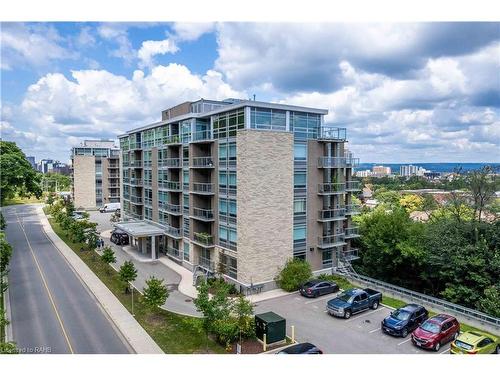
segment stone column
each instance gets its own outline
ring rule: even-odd
[[[155,236],[151,236],[151,257],[153,260],[157,258],[156,255],[156,249]]]

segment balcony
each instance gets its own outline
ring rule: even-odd
[[[318,168],[351,168],[355,167],[359,165],[359,158],[354,158],[349,156],[347,157],[322,157],[318,158]]]
[[[336,209],[332,209],[320,210],[319,213],[319,221],[329,221],[344,220],[346,212],[345,208],[338,208]]]
[[[206,130],[204,131],[200,131],[192,133],[192,142],[202,142],[211,141],[214,139],[210,130]]]
[[[108,174],[108,179],[117,179],[121,176],[117,173],[112,173]]]
[[[164,138],[162,143],[159,144],[159,146],[166,145],[176,145],[181,144],[181,140],[180,135],[176,134],[178,135],[171,135]]]
[[[349,204],[351,205],[346,205],[346,215],[356,215],[360,213],[361,209],[360,205],[354,204]]]
[[[362,182],[353,180],[354,181],[347,181],[346,184],[346,191],[352,192],[361,190],[361,183]]]
[[[174,181],[164,181],[158,183],[158,188],[163,190],[172,191],[181,191],[181,187],[180,182]]]
[[[143,166],[146,167],[151,167],[152,165],[152,161],[150,160],[144,160],[143,162]]]
[[[318,185],[318,194],[323,195],[328,195],[341,194],[345,193],[345,184],[343,183],[324,183]]]
[[[140,178],[130,178],[130,185],[137,186],[143,186],[143,180]]]
[[[141,168],[142,168],[143,163],[142,160],[130,160],[130,167]]]
[[[320,129],[318,136],[318,140],[335,141],[342,141],[340,142],[346,141],[346,128],[342,128],[327,126],[322,126]]]
[[[211,157],[194,157],[191,162],[190,168],[212,168],[214,167],[213,160]]]
[[[359,249],[355,248],[351,248],[350,250],[342,251],[341,255],[343,259],[341,259],[349,262],[354,260],[359,259]]]
[[[141,148],[141,142],[136,142],[132,143],[132,141],[129,146],[129,149],[132,150],[140,150]]]
[[[130,202],[134,204],[142,204],[143,200],[142,197],[137,196],[133,195],[131,195],[130,198]]]
[[[120,166],[116,163],[111,163],[113,164],[108,164],[107,169],[118,169],[119,167]]]
[[[144,204],[148,206],[152,206],[152,199],[150,198],[144,198]]]
[[[151,187],[152,185],[152,181],[150,180],[144,180],[143,183],[143,185],[147,187]]]
[[[128,167],[129,165],[129,161],[123,161],[122,164],[123,167]]]
[[[180,209],[180,205],[176,205],[165,202],[159,202],[159,209],[163,211],[167,212],[174,215],[181,215]]]
[[[130,183],[130,178],[128,177],[123,177],[123,183],[128,184]]]
[[[192,211],[191,217],[199,220],[206,221],[213,221],[214,219],[213,210],[209,209],[203,209],[194,207]]]
[[[108,183],[108,188],[119,188],[120,186],[120,184],[116,183],[110,183],[109,185]]]
[[[344,233],[339,233],[335,235],[322,236],[324,237],[318,237],[318,247],[324,249],[346,245],[344,241]]]
[[[211,235],[207,233],[202,232],[200,233],[196,233],[195,231],[194,236],[194,240],[193,238],[192,242],[198,245],[205,247],[213,247],[214,245],[214,237]]]
[[[215,263],[208,258],[202,257],[200,255],[198,266],[199,266],[211,272],[214,272],[215,270]]]
[[[352,238],[356,238],[360,237],[359,231],[359,227],[350,227],[345,229],[345,238],[347,239]]]
[[[179,249],[169,246],[167,246],[167,255],[179,260],[182,260],[183,256],[183,255]]]
[[[194,193],[204,195],[209,195],[214,194],[214,184],[210,183],[193,183],[192,186],[192,193]]]
[[[167,159],[159,160],[158,165],[160,166],[158,167],[177,168],[181,168],[180,158],[169,158]]]
[[[165,228],[165,233],[169,236],[176,238],[181,238],[181,232],[179,228],[176,228],[166,224],[164,224]]]

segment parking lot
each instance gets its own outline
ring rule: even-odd
[[[336,294],[332,294],[314,299],[310,299],[303,297],[297,293],[282,297],[260,302],[255,305],[255,313],[273,311],[287,319],[287,335],[291,334],[290,326],[295,325],[295,339],[300,342],[312,342],[326,353],[333,354],[337,353],[346,354],[449,354],[450,343],[443,346],[438,353],[419,349],[414,346],[409,335],[405,338],[393,337],[381,332],[380,324],[384,317],[388,316],[392,310],[382,305],[376,310],[370,310],[354,315],[348,320],[331,316],[326,311],[326,302],[330,299],[334,298]]]

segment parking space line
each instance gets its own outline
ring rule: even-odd
[[[369,333],[373,333],[377,331],[381,330],[380,326],[379,328],[377,328],[373,330],[369,331]]]
[[[306,305],[321,301],[322,301],[326,299],[332,299],[336,297],[336,294],[331,294],[333,295],[328,295],[321,298],[317,298],[310,301],[305,302]]]
[[[443,354],[449,351],[450,351],[451,348],[446,348],[448,349],[444,350],[438,354]]]
[[[359,319],[363,318],[369,315],[373,314],[382,310],[386,308],[384,307],[383,307],[368,313],[362,313],[357,317],[353,319],[349,319],[350,322],[355,321]]]
[[[401,342],[397,344],[398,346],[403,344],[409,341],[411,341],[411,337],[407,339],[406,340]]]

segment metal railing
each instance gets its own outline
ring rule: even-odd
[[[168,159],[159,160],[159,162],[158,163],[160,167],[174,168],[178,168],[181,166],[180,159],[178,158],[166,158]]]
[[[175,191],[180,191],[181,189],[181,187],[180,182],[174,181],[164,181],[158,183],[158,187],[159,189]]]
[[[319,220],[327,221],[330,220],[337,220],[344,219],[346,211],[345,208],[335,208],[337,209],[332,209],[320,210],[319,213]]]
[[[196,233],[195,231],[194,236],[194,241],[198,243],[199,244],[206,246],[210,246],[214,245],[214,238],[213,236],[206,233]]]
[[[353,180],[351,181],[347,181],[346,184],[346,190],[349,191],[359,191],[361,188],[361,182],[359,181]]]
[[[192,133],[192,141],[194,142],[198,141],[211,140],[213,139],[213,137],[210,130],[206,130],[204,131],[200,131]]]
[[[143,183],[142,179],[138,178],[131,178],[129,183],[131,184],[129,185],[142,186],[143,184]]]
[[[319,130],[318,139],[333,140],[345,141],[347,137],[346,136],[346,128],[342,128],[327,126],[322,126]]]
[[[377,287],[385,290],[391,293],[401,296],[405,301],[429,304],[429,305],[437,307],[442,310],[462,315],[467,318],[482,323],[491,327],[500,332],[500,318],[494,317],[476,310],[475,310],[434,297],[430,296],[401,287],[378,280],[363,275],[355,274],[350,274],[348,277]]]
[[[175,237],[181,237],[180,230],[179,228],[176,228],[169,225],[165,224],[165,230],[166,234]]]
[[[203,209],[194,207],[192,211],[192,216],[198,218],[202,220],[213,220],[213,210],[209,209]]]
[[[175,205],[170,203],[164,202],[159,202],[159,209],[165,211],[176,214],[180,214],[180,205]]]
[[[345,193],[345,184],[343,183],[324,183],[322,184],[318,184],[318,193],[321,194],[338,194]]]
[[[143,200],[142,201],[142,197],[131,195],[130,198],[130,202],[138,204],[141,204]]]
[[[176,143],[181,143],[181,140],[180,135],[171,135],[164,138],[163,137],[163,141],[160,141],[159,145],[166,145]]]
[[[354,158],[349,156],[347,157],[318,157],[318,168],[350,168],[355,167],[359,165],[359,158]]]
[[[142,167],[142,160],[130,160],[130,166],[135,167]]]
[[[212,183],[193,183],[192,186],[192,191],[198,193],[207,194],[211,194],[214,192],[213,185]]]
[[[321,237],[318,237],[318,247],[324,247],[322,248],[330,247],[341,246],[345,245],[344,238],[344,233],[337,233],[339,234],[325,236]]]
[[[167,246],[167,254],[173,257],[178,259],[182,259],[182,254],[180,251],[180,249],[177,249],[173,247],[169,246]]]
[[[195,157],[192,159],[191,166],[191,167],[196,168],[210,168],[214,167],[214,165],[212,157]]]
[[[358,237],[360,236],[359,231],[359,227],[350,227],[345,229],[345,238],[349,238]]]
[[[345,206],[346,208],[346,214],[348,215],[352,215],[359,214],[361,210],[361,206],[356,204],[350,204]]]
[[[210,271],[214,271],[215,269],[215,263],[208,258],[202,257],[200,255],[198,265],[201,267],[208,269]]]

